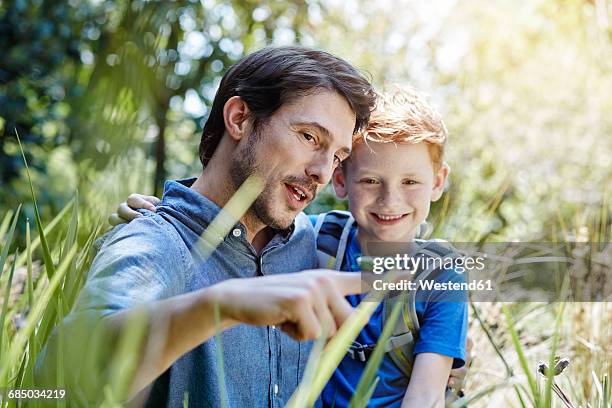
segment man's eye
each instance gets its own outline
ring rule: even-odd
[[[307,141],[311,143],[312,143],[316,142],[315,137],[307,133],[302,133],[303,138]]]

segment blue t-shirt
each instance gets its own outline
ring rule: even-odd
[[[413,351],[415,355],[419,353],[429,352],[453,357],[453,368],[464,366],[467,329],[467,303],[454,301],[433,301],[431,296],[418,296],[426,300],[416,302],[416,311],[421,328]],[[321,398],[323,407],[347,407],[367,363],[356,360],[346,354],[322,392]],[[369,402],[367,407],[399,407],[407,389],[409,381],[387,354],[385,355],[378,369],[379,382]],[[370,320],[357,337],[356,341],[362,344],[375,344],[382,332],[382,303],[375,311]],[[342,270],[353,271],[360,271],[357,261],[361,251],[357,238],[357,227],[350,232]],[[441,282],[461,282],[465,280],[464,276],[451,270],[439,271],[434,280]],[[357,306],[366,294],[346,296],[352,306]],[[316,223],[316,217],[310,216],[311,222]]]

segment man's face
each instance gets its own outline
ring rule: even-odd
[[[361,245],[373,241],[400,242],[409,242],[413,240],[418,226],[428,215],[431,202],[440,198],[448,171],[447,165],[435,172],[426,143],[411,144],[407,143],[386,143],[368,142],[367,146],[363,141],[355,144],[351,156],[344,169],[337,169],[334,174],[334,186],[339,196],[343,197],[348,195],[349,207],[359,227],[359,238]]]
[[[290,226],[295,218],[314,198],[317,192],[328,183],[335,167],[349,155],[356,116],[344,98],[336,93],[328,91],[322,91],[315,94],[304,96],[289,104],[285,104],[253,133],[241,140],[232,158],[231,178],[236,188],[249,176],[254,173],[265,179],[265,186],[263,191],[253,204],[250,211],[267,226],[278,229],[284,229]]]

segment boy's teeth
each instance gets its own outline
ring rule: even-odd
[[[383,220],[394,220],[398,219],[402,217],[402,215],[392,216],[383,215],[379,214],[376,214],[378,218],[382,219]]]

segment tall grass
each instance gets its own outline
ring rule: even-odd
[[[561,389],[575,407],[609,407],[612,397],[609,375],[610,371],[612,306],[607,303],[568,303],[564,304],[473,304],[474,317],[471,321],[470,334],[478,351],[470,372],[466,388],[466,397],[453,403],[452,407],[479,406],[552,407],[562,404],[554,387]],[[0,227],[0,387],[16,389],[33,387],[35,363],[50,333],[70,311],[83,284],[91,261],[93,243],[104,228],[101,218],[82,208],[78,194],[47,224],[37,209],[35,191],[31,186],[35,230],[31,230],[30,222],[22,219],[22,207],[2,215]],[[351,343],[368,320],[377,302],[364,302],[326,346],[324,337],[316,343],[303,380],[290,403],[294,407],[310,406],[319,394]],[[125,400],[141,344],[139,339],[143,332],[144,317],[135,321],[119,340],[106,372],[81,390],[85,394],[88,387],[98,391],[98,405],[110,407],[121,406]],[[381,341],[371,357],[350,407],[365,407],[377,384],[377,369],[382,357],[382,344],[387,333],[383,333]],[[546,377],[537,374],[538,361],[542,360],[553,368],[556,354],[570,358],[570,367],[554,378],[551,371]],[[589,238],[600,242],[609,241],[608,229],[599,225],[608,223],[606,210],[593,222],[598,235]],[[60,357],[55,371],[60,385],[75,367],[62,365]],[[21,226],[25,231],[25,247],[16,248],[16,235]],[[237,203],[230,212],[233,219],[246,209],[245,201]],[[84,398],[76,389],[67,402],[76,404]],[[15,406],[4,394],[0,399],[0,408]],[[68,340],[60,329],[58,333],[60,352]],[[217,233],[226,234],[227,222],[219,222]],[[483,213],[491,213],[499,201],[483,208]],[[571,230],[570,223],[560,224],[560,230]],[[38,406],[39,402],[29,401],[28,406]],[[185,406],[189,405],[189,396],[185,395]]]

